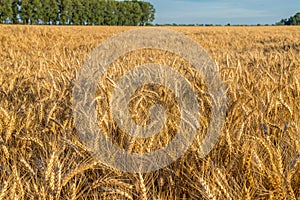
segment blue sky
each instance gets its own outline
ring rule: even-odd
[[[156,19],[154,23],[164,24],[168,23],[187,24],[221,24],[223,25],[228,23],[235,24],[272,24],[283,18],[287,18],[300,11],[300,0],[146,0],[152,3],[156,9]]]

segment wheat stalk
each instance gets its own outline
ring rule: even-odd
[[[67,174],[63,177],[61,186],[64,187],[70,180],[71,179],[76,175],[85,171],[89,169],[93,169],[93,167],[98,163],[96,162],[93,163],[81,166],[73,170],[69,173]]]

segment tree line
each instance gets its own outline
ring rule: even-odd
[[[300,25],[300,12],[296,13],[293,17],[292,15],[291,17],[287,19],[283,19],[275,24],[278,25]]]
[[[149,25],[155,20],[155,8],[151,3],[143,1],[133,0],[118,1],[112,0],[0,0],[0,23],[25,24],[34,24],[57,25],[116,25],[123,26],[128,25],[133,26],[142,25]]]

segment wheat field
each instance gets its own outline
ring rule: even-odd
[[[206,93],[207,88],[200,74],[193,75],[193,66],[183,59],[169,52],[146,49],[128,53],[111,65],[107,73],[99,80],[98,95],[102,97],[110,96],[115,83],[124,72],[138,65],[151,62],[162,63],[171,66],[190,81],[194,90],[199,94],[200,126],[196,139],[185,154],[169,166],[153,172],[145,173],[130,173],[118,171],[96,160],[88,148],[80,141],[75,128],[72,112],[72,91],[77,73],[92,49],[113,35],[137,27],[79,27],[19,26],[1,25],[0,30],[0,194],[0,200],[9,199],[121,199],[161,199],[282,199],[293,200],[300,199],[300,27],[168,27],[183,33],[196,41],[209,53],[216,63],[225,86],[228,100],[225,122],[217,144],[205,158],[199,157],[199,146],[210,122],[211,110],[211,98]],[[168,144],[176,132],[180,113],[173,95],[165,88],[158,86],[146,86],[137,91],[129,104],[132,117],[137,123],[145,124],[150,106],[157,102],[164,102],[168,110],[168,119],[164,128],[156,137],[134,140],[118,129],[109,112],[99,120],[99,125],[114,143],[133,152],[142,153],[154,151]],[[109,109],[106,101],[98,100],[98,113]]]

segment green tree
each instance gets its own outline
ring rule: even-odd
[[[7,0],[5,1],[0,1],[0,23],[6,23],[11,20],[13,16],[12,3],[13,3],[12,0]]]
[[[138,4],[137,0],[132,0],[134,1],[130,2],[129,11],[130,15],[129,13],[130,19],[130,25],[135,26],[139,25],[141,21],[142,17],[142,10],[139,3]]]
[[[151,3],[138,0],[127,0],[123,1],[109,0],[0,0],[0,23],[8,23],[10,22],[17,23],[21,22],[25,24],[47,24],[52,25],[60,24],[67,25],[65,24],[82,25],[147,25],[154,21],[155,9]]]
[[[118,17],[117,21],[118,21],[117,25],[123,26],[125,25],[129,25],[130,23],[130,22],[128,18],[128,3],[121,2],[117,2],[117,17]]]
[[[59,9],[58,2],[55,0],[43,0],[42,3],[42,11],[41,13],[42,17],[41,17],[44,24],[48,24],[48,25],[52,24],[56,24],[58,20],[59,13]]]
[[[64,25],[69,24],[71,15],[72,13],[71,14],[72,6],[72,0],[59,0],[59,5],[58,3],[59,11],[59,24],[60,24]]]
[[[101,13],[98,13],[100,6],[100,1],[98,0],[89,0],[89,1],[85,6],[85,12],[87,12],[86,17],[87,15],[87,25],[97,25],[98,21],[98,15]]]
[[[32,18],[33,14],[33,7],[30,1],[31,0],[22,0],[20,5],[21,7],[20,17],[22,21],[23,24],[29,24],[31,23],[30,19]]]
[[[292,15],[289,19],[283,19],[275,24],[278,25],[300,25],[300,12],[296,13],[293,17]]]
[[[85,24],[88,25],[92,25],[93,23],[93,15],[94,17],[93,13],[95,10],[93,6],[93,0],[88,0],[84,2],[84,12]]]
[[[155,13],[156,11],[153,5],[148,2],[147,3],[149,7],[149,12],[147,16],[148,17],[148,21],[147,24],[151,24],[155,19]]]
[[[40,0],[31,0],[30,2],[32,6],[32,15],[30,19],[31,24],[38,24],[40,19],[41,19],[42,15],[42,4]]]
[[[300,25],[300,12],[297,13],[293,16],[289,18],[288,23],[290,25]]]
[[[116,2],[116,1],[111,0],[107,0],[106,2],[106,6],[104,12],[104,25],[117,25],[117,22],[118,18],[116,14],[117,7]]]
[[[86,10],[85,6],[86,8],[86,2],[90,1],[89,0],[85,1],[86,0],[79,0],[80,4],[79,4],[80,6],[78,11],[79,19],[79,25],[85,25],[86,23],[88,14],[87,14]]]
[[[72,5],[71,14],[72,12],[71,17],[71,24],[76,25],[81,25],[84,20],[83,18],[82,20],[84,9],[84,7],[81,0],[73,0]]]
[[[20,9],[19,11],[20,1],[18,0],[13,0],[12,3],[11,8],[12,6],[12,22],[13,24],[17,24],[19,23],[19,19]]]
[[[142,1],[139,1],[140,6],[142,10],[142,13],[141,18],[140,25],[146,25],[150,24],[154,21],[155,17],[155,11],[154,7],[151,3]]]
[[[96,0],[96,12],[94,14],[94,24],[97,25],[102,25],[106,24],[104,22],[105,13],[106,5],[106,1],[104,0]]]

